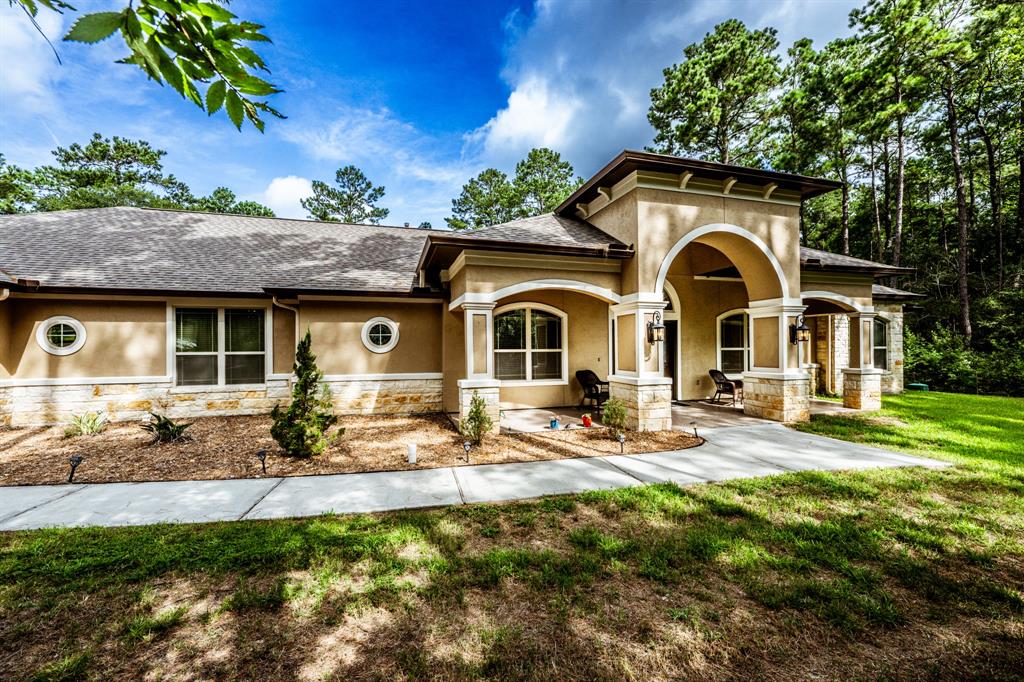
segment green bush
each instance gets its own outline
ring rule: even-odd
[[[491,430],[493,426],[493,421],[488,414],[486,408],[486,401],[474,391],[468,413],[461,421],[460,428],[462,435],[472,443],[479,444],[482,440]]]
[[[1024,344],[1020,339],[997,339],[984,351],[968,348],[960,337],[949,329],[940,327],[925,337],[906,330],[904,337],[905,383],[926,383],[932,389],[952,392],[1012,395],[1024,395]]]
[[[190,438],[185,432],[188,428],[192,426],[192,423],[186,423],[176,422],[165,416],[150,412],[152,420],[142,425],[143,429],[153,434],[153,440],[151,444],[159,442],[174,442],[182,440],[186,440]]]
[[[601,420],[604,426],[608,428],[611,434],[616,438],[626,430],[626,422],[627,416],[625,403],[621,400],[617,398],[612,398],[603,403]]]
[[[96,435],[102,432],[107,426],[109,422],[106,417],[98,413],[89,412],[81,415],[72,416],[70,423],[64,430],[65,437],[72,437],[88,435]]]
[[[276,442],[290,455],[297,457],[309,457],[323,453],[331,441],[326,432],[338,421],[334,413],[329,387],[320,385],[323,375],[316,365],[316,356],[311,351],[311,335],[308,330],[296,349],[296,360],[293,368],[296,379],[292,394],[292,400],[287,409],[283,410],[275,405],[271,415],[274,421],[270,432]],[[342,428],[335,437],[345,433]]]

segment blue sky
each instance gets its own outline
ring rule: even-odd
[[[811,37],[819,44],[848,33],[847,14],[858,3],[847,0],[744,0],[537,2],[340,2],[237,0],[230,5],[239,16],[266,24],[274,45],[259,48],[272,69],[271,80],[286,90],[272,103],[289,116],[286,121],[269,120],[265,135],[249,127],[238,134],[222,115],[211,119],[171,90],[148,82],[138,69],[113,63],[125,50],[113,39],[92,47],[57,42],[71,21],[41,9],[40,24],[57,45],[64,64],[58,64],[44,41],[6,2],[0,3],[0,151],[13,163],[29,167],[49,162],[53,147],[87,139],[93,132],[145,139],[168,152],[164,167],[202,194],[225,184],[241,197],[268,203],[282,216],[305,217],[297,200],[308,193],[309,179],[331,179],[335,169],[351,162],[388,190],[382,204],[391,209],[388,224],[429,222],[442,227],[452,199],[465,181],[489,165],[510,171],[532,146],[549,146],[561,152],[586,177],[623,148],[642,148],[652,137],[646,118],[649,90],[660,83],[662,69],[679,60],[682,49],[730,16],[753,26],[776,26],[783,50],[799,37]],[[124,5],[120,2],[77,1],[79,11],[96,11]]]

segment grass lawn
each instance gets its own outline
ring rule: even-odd
[[[822,417],[803,429],[951,460],[958,465],[944,470],[901,469],[850,473],[808,473],[685,488],[666,485],[549,499],[532,503],[291,521],[20,532],[0,535],[0,679],[484,679],[986,679],[1021,679],[1024,661],[1024,401],[929,393],[887,399],[882,413],[864,418]]]

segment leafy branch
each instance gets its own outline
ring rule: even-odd
[[[223,108],[238,130],[246,118],[262,132],[266,126],[261,114],[286,118],[263,99],[283,91],[255,73],[270,71],[258,53],[243,43],[272,42],[262,33],[263,25],[242,20],[217,2],[191,2],[183,0],[137,0],[118,12],[96,12],[79,17],[63,40],[93,44],[102,41],[119,31],[131,54],[118,62],[137,65],[153,80],[161,84],[168,83],[185,99],[192,102],[212,116]],[[35,19],[40,6],[59,13],[76,8],[61,0],[8,0],[9,4],[20,6],[41,33]],[[200,86],[206,86],[205,98],[200,92]]]

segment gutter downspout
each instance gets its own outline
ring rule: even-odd
[[[2,288],[4,289],[0,289],[0,302],[4,301],[8,299],[10,295],[10,289],[6,288]]]
[[[299,332],[299,311],[297,307],[287,305],[280,302],[276,296],[272,296],[272,303],[273,305],[293,312],[295,320],[294,329],[294,343],[297,347]],[[293,348],[293,354],[294,352],[294,346]]]

